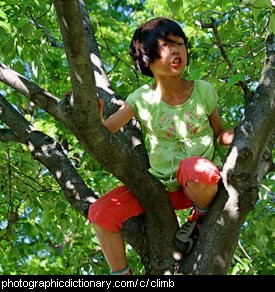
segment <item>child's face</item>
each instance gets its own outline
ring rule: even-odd
[[[159,50],[160,58],[151,63],[149,66],[155,78],[159,77],[170,76],[176,76],[181,74],[187,63],[187,52],[185,44],[183,38],[169,34],[165,40],[159,40]]]

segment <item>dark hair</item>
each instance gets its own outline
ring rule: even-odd
[[[153,74],[148,65],[160,57],[159,52],[159,40],[161,39],[166,40],[170,33],[176,36],[183,38],[186,48],[187,46],[188,40],[179,24],[167,18],[162,17],[158,17],[150,20],[137,28],[133,36],[130,46],[130,54],[133,60],[138,71],[144,75],[148,76],[153,77]],[[188,52],[187,54],[187,65],[188,63]]]

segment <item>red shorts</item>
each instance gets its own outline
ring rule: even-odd
[[[130,218],[141,214],[145,211],[136,197],[128,190],[126,186],[121,186],[107,193],[90,206],[88,214],[89,222],[101,225],[107,229],[114,232],[120,231],[124,222]],[[186,183],[190,180],[206,184],[217,184],[220,178],[219,171],[216,165],[215,165],[209,160],[199,157],[194,156],[181,161],[177,173],[177,179],[181,185],[180,189],[174,192],[166,191],[173,205],[174,209],[179,210],[189,208],[193,206],[193,202],[187,197],[185,190]]]

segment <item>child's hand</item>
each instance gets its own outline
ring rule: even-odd
[[[104,110],[104,100],[100,99],[98,99],[99,115],[99,119],[101,124],[112,133],[116,133],[118,130],[128,123],[131,118],[135,115],[135,113],[131,107],[127,103],[123,102],[121,106],[115,113],[110,116],[105,120],[104,119],[103,108]]]
[[[232,129],[228,130],[223,130],[219,135],[217,138],[217,142],[221,145],[226,147],[230,146],[234,138],[234,130]]]
[[[99,111],[99,117],[101,124],[105,125],[104,124],[103,112],[104,106],[104,101],[103,99],[99,99],[98,101]]]

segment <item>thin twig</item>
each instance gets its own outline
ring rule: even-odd
[[[242,251],[249,260],[251,260],[251,258],[246,251],[242,245],[240,241],[241,240],[238,240],[238,244]]]
[[[102,46],[103,45],[98,44],[99,47],[107,51],[119,61],[126,65],[128,67],[132,70],[136,77],[136,79],[138,83],[139,84],[140,84],[139,79],[139,77],[135,69],[129,64],[124,60],[118,56],[106,47]]]
[[[111,71],[108,72],[108,74],[112,72],[119,62],[121,62],[131,69],[134,73],[136,77],[138,84],[140,84],[138,75],[135,69],[129,64],[118,56],[112,52],[107,43],[104,36],[103,35],[101,28],[101,27],[99,24],[100,32],[101,36],[104,42],[106,47],[102,46],[99,43],[98,46],[104,49],[109,52],[112,56],[114,56],[117,60],[115,64],[111,70]]]
[[[51,9],[53,4],[51,2],[48,10],[45,10],[47,11],[34,19],[37,20],[43,17],[47,14],[48,14]]]
[[[30,23],[34,24],[37,28],[43,30],[48,39],[53,47],[55,47],[59,48],[64,49],[64,44],[62,43],[58,43],[48,30],[43,26],[37,22],[37,19],[41,18],[42,16],[39,17],[35,19],[30,11],[29,10],[30,18],[31,18]],[[44,16],[46,14],[45,12]]]
[[[226,53],[223,45],[219,34],[218,32],[216,23],[214,18],[212,17],[210,17],[212,23],[211,23],[215,38],[216,38],[216,43],[218,47],[220,50],[221,54],[223,57],[225,61],[231,70],[233,68],[233,64],[232,63],[229,59]]]
[[[211,22],[210,24],[204,23],[200,20],[201,26],[203,28],[212,28],[216,41],[216,45],[217,45],[220,51],[222,56],[231,71],[233,68],[233,64],[228,57],[225,50],[218,31],[217,28],[216,22],[214,18],[210,16]],[[243,91],[245,100],[247,100],[249,99],[251,95],[250,91],[248,87],[248,81],[244,82],[243,81],[239,81],[236,85],[241,87]],[[237,72],[232,72],[235,73],[239,73]]]
[[[7,231],[7,235],[10,234],[12,225],[16,219],[13,215],[14,215],[13,209],[12,194],[12,176],[11,163],[10,150],[8,146],[6,155],[7,153],[8,169],[7,178],[8,188],[7,186],[8,194],[8,212],[7,216],[8,220],[8,224],[6,229]]]
[[[42,185],[40,185],[40,184],[36,182],[41,188],[40,190],[35,188],[34,186],[28,183],[22,179],[21,180],[20,176],[14,175],[12,175],[12,177],[20,181],[26,186],[38,193],[47,192],[53,191],[55,189],[50,189],[46,188]]]

